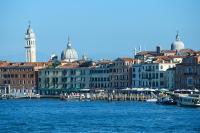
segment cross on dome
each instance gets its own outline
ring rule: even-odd
[[[70,37],[68,34],[68,39],[67,48],[71,48],[71,44]]]
[[[179,32],[180,31],[177,31],[176,38],[177,41],[180,41]]]

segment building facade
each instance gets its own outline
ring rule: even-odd
[[[27,62],[21,63],[16,63],[6,62],[2,64],[0,62],[0,87],[2,87],[9,86],[11,92],[18,92],[20,93],[33,91],[37,92],[38,84],[38,70],[42,68],[47,66],[50,63],[45,62],[25,63]]]
[[[195,89],[200,89],[200,59],[200,55],[196,55],[194,56],[189,56],[183,59],[183,62],[179,64],[177,64],[175,72],[175,87],[178,89],[192,89],[197,88]]]
[[[167,86],[166,77],[167,79],[167,73],[166,71],[171,68],[174,68],[176,64],[175,62],[163,60],[161,57],[156,60],[148,63],[146,62],[139,64],[133,64],[132,69],[132,87],[134,88],[138,88],[142,87],[158,89],[162,88],[166,88]]]
[[[130,88],[132,85],[132,64],[137,63],[135,62],[137,61],[132,58],[116,58],[118,59],[114,60],[110,67],[110,73],[109,80],[110,78],[110,83],[109,85],[111,89],[119,89]]]
[[[89,78],[90,76],[89,84],[89,88],[92,89],[110,89],[109,82],[110,84],[109,74],[110,76],[110,70],[109,72],[110,66],[113,63],[110,61],[102,61],[100,62],[99,62],[95,65],[91,67],[90,66],[90,71]]]
[[[67,64],[55,66],[51,66],[47,68],[41,69],[39,72],[39,88],[40,94],[45,95],[57,95],[66,92],[75,91],[79,91],[80,89],[84,89],[89,88],[89,76],[88,78],[89,72],[89,68],[87,67],[80,67],[79,64],[75,63],[67,63]]]
[[[174,90],[175,88],[175,71],[176,67],[171,68],[167,69],[166,74],[166,88],[170,90]]]

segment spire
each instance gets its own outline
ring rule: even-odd
[[[70,36],[68,34],[68,43],[70,43]]]
[[[180,41],[179,32],[178,30],[176,36],[176,41]]]
[[[142,51],[141,46],[140,44],[139,48],[139,52],[141,52]]]
[[[67,48],[71,48],[71,44],[70,37],[68,34],[68,39]]]
[[[135,47],[134,51],[134,55],[138,54],[137,53],[137,49]]]
[[[30,29],[31,25],[31,21],[29,19],[28,24],[29,24],[28,26]]]
[[[26,34],[30,34],[34,32],[33,31],[31,27],[31,21],[29,19],[28,23],[28,27],[26,33]]]

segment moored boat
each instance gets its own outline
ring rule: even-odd
[[[177,104],[180,106],[185,106],[196,107],[200,107],[200,95],[196,95],[195,94],[191,95],[183,95],[179,97]]]
[[[156,103],[160,104],[169,105],[176,105],[177,103],[175,100],[169,97],[161,97],[161,99],[160,97]]]

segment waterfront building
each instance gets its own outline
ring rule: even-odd
[[[195,55],[193,56],[189,56],[183,59],[182,63],[176,65],[175,76],[175,87],[178,89],[192,89],[197,88],[195,89],[200,89],[200,59],[200,55]]]
[[[2,88],[6,86],[10,86],[10,91],[20,93],[37,91],[38,83],[38,70],[42,68],[47,66],[50,63],[44,62],[37,62],[31,63],[23,62],[19,63],[3,62],[5,63],[0,63],[0,87]]]
[[[25,44],[26,58],[26,62],[36,62],[36,42],[35,33],[34,33],[32,28],[31,27],[30,22],[27,31],[26,29],[25,38]]]
[[[174,90],[175,88],[175,73],[176,67],[172,67],[174,68],[170,68],[166,70],[166,88],[170,90]]]
[[[87,65],[84,65],[84,63],[72,62],[64,63],[60,62],[62,63],[58,65],[53,65],[48,67],[48,68],[41,69],[39,72],[39,88],[40,94],[45,95],[57,95],[62,93],[74,91],[78,91],[82,89],[88,89],[89,87],[89,69]]]
[[[129,89],[132,85],[132,64],[134,64],[139,60],[136,60],[132,58],[117,58],[117,59],[113,61],[113,62],[110,66],[110,73],[109,80],[110,78],[110,83],[109,85],[111,89],[123,89],[128,87]]]
[[[91,89],[108,89],[110,88],[109,84],[110,82],[109,78],[110,74],[109,68],[110,70],[110,64],[111,66],[112,62],[108,60],[104,60],[97,62],[95,65],[90,67],[90,73],[89,78],[90,76],[89,87]]]
[[[61,60],[64,61],[69,62],[73,62],[78,60],[78,55],[77,51],[73,48],[72,47],[71,41],[69,36],[68,39],[67,48],[66,49],[62,51],[61,56]]]
[[[167,72],[166,71],[170,68],[174,68],[177,63],[179,63],[179,60],[175,60],[174,58],[165,56],[159,56],[155,58],[154,59],[154,60],[150,62],[144,62],[140,64],[133,64],[132,69],[132,87],[135,88],[135,87],[138,88],[143,87],[159,89],[162,88],[166,88],[167,86],[166,80],[167,76]]]

